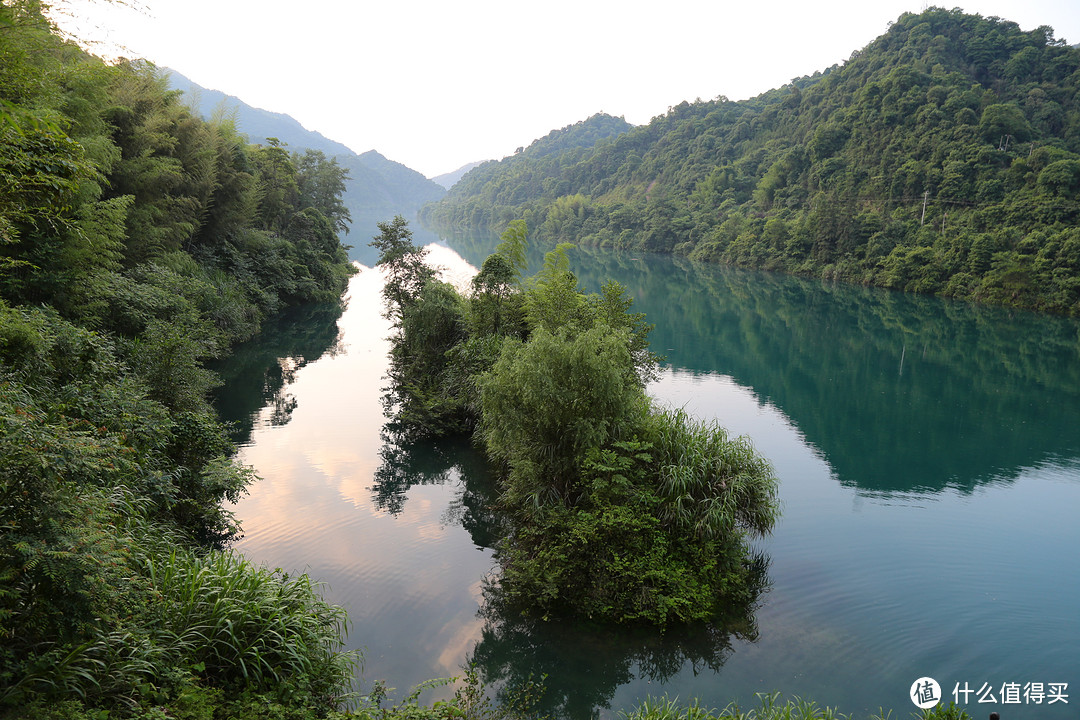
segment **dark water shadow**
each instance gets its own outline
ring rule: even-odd
[[[228,425],[232,441],[241,445],[250,441],[255,421],[266,407],[274,408],[268,422],[276,426],[288,423],[299,402],[288,390],[300,368],[326,355],[332,356],[341,351],[341,335],[337,323],[343,311],[340,303],[309,304],[289,310],[264,322],[259,335],[235,348],[230,356],[210,366],[222,379],[222,385],[213,393],[212,402],[222,420]]]
[[[488,586],[481,615],[485,619],[482,635],[468,659],[485,683],[498,688],[497,697],[503,702],[526,682],[543,680],[544,691],[536,710],[551,717],[586,720],[611,707],[616,689],[639,679],[662,685],[688,669],[695,675],[703,673],[717,674],[740,646],[753,642],[759,637],[755,614],[768,583],[767,558],[759,557],[759,590],[752,602],[729,608],[710,622],[669,628],[663,631],[654,628],[592,625],[587,623],[548,621],[528,617],[500,603],[497,584]]]

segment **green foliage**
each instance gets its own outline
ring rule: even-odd
[[[538,275],[519,283],[527,231],[523,223],[513,222],[474,280],[470,297],[461,297],[450,285],[429,279],[417,293],[400,291],[435,271],[411,265],[402,277],[411,279],[384,293],[390,313],[402,308],[393,341],[386,403],[395,416],[390,428],[400,437],[438,436],[474,427],[490,458],[502,469],[498,500],[510,530],[497,549],[503,573],[488,593],[493,602],[549,616],[577,616],[608,622],[666,625],[712,618],[725,607],[752,605],[765,583],[765,560],[750,553],[745,537],[768,534],[777,516],[776,481],[770,466],[743,440],[731,441],[719,426],[694,424],[684,413],[651,409],[643,388],[655,375],[658,359],[648,348],[649,326],[620,285],[610,282],[596,295],[581,294],[563,245],[548,253]],[[415,248],[397,255],[419,264]]]
[[[297,191],[299,198],[298,207],[316,209],[324,216],[329,219],[336,232],[348,232],[351,215],[342,200],[349,174],[347,169],[340,167],[336,158],[328,158],[320,151],[307,149],[302,156],[294,154],[293,163],[296,168]]]
[[[655,410],[649,418],[644,433],[651,443],[659,465],[658,494],[667,501],[662,517],[664,522],[680,532],[710,538],[726,537],[737,527],[759,536],[767,535],[778,518],[779,510],[776,501],[777,486],[768,463],[757,453],[745,438],[729,439],[727,432],[714,421],[707,423],[696,422],[680,410]]]
[[[379,250],[380,254],[377,265],[385,269],[387,275],[382,292],[386,303],[385,316],[400,323],[405,310],[417,301],[424,286],[435,277],[435,272],[423,262],[427,250],[412,243],[412,233],[403,217],[397,215],[391,222],[379,222],[380,235],[375,237],[369,245]]]
[[[686,703],[665,696],[660,698],[648,697],[632,709],[619,713],[627,720],[741,720],[843,720],[853,717],[842,713],[835,708],[820,707],[813,701],[797,698],[790,699],[780,704],[780,693],[757,693],[761,708],[742,709],[737,703],[732,703],[720,710],[706,708],[696,699]],[[925,720],[972,720],[972,716],[951,702],[911,716]],[[882,710],[876,715],[872,716],[870,720],[889,720],[893,713]]]
[[[248,147],[228,121],[203,122],[182,107],[157,70],[145,62],[107,65],[54,34],[42,2],[20,0],[0,6],[0,457],[0,717],[173,717],[256,716],[255,708],[277,707],[283,716],[311,717],[336,707],[352,676],[349,657],[339,653],[344,616],[323,602],[312,582],[255,567],[221,548],[238,530],[223,502],[236,500],[253,475],[229,459],[233,449],[205,397],[216,381],[203,363],[257,332],[263,318],[287,304],[316,299],[339,301],[351,268],[336,233],[348,216],[340,208],[341,171],[325,158],[280,156]],[[288,180],[297,176],[304,192],[289,193]]]
[[[351,682],[353,667],[349,656],[338,652],[345,627],[344,611],[318,600],[317,588],[306,575],[293,576],[254,565],[232,553],[213,553],[204,557],[188,552],[174,552],[162,557],[146,559],[151,588],[163,606],[155,619],[186,655],[185,662],[199,666],[201,675],[217,684],[235,684],[256,689],[270,689],[286,681],[311,683],[310,692],[324,696],[322,704],[331,708],[339,702],[338,693]]]
[[[552,333],[564,327],[576,332],[584,324],[586,307],[584,296],[579,290],[576,276],[570,271],[567,251],[574,246],[568,243],[561,243],[545,255],[543,267],[530,281],[529,291],[526,295],[526,308],[529,324],[534,327],[541,327]]]
[[[502,603],[538,609],[546,615],[574,614],[595,619],[664,625],[710,619],[726,608],[751,606],[766,584],[765,560],[750,553],[743,538],[745,533],[768,533],[777,515],[776,484],[770,467],[742,441],[729,441],[722,428],[695,424],[679,412],[654,410],[639,421],[640,439],[621,440],[589,448],[581,462],[573,499],[537,508],[534,500],[516,505],[524,508],[525,520],[499,549],[503,572],[497,593]],[[502,501],[513,504],[514,474],[510,475]]]
[[[443,435],[464,429],[463,396],[448,391],[447,374],[451,371],[446,354],[463,340],[465,333],[465,321],[460,298],[452,286],[433,280],[424,286],[415,302],[404,309],[400,324],[400,332],[391,348],[388,376],[391,382],[383,397],[383,402],[388,411],[395,412],[398,425],[414,430],[413,434]]]
[[[364,704],[353,714],[349,716],[364,720],[522,720],[526,718],[541,720],[545,717],[537,712],[538,702],[544,691],[543,678],[539,681],[528,680],[520,686],[503,689],[501,702],[493,702],[487,688],[482,684],[475,667],[467,667],[463,678],[446,678],[429,680],[415,687],[399,702],[385,709],[382,705],[393,688],[387,688],[383,682],[376,682],[371,691],[363,698]],[[418,699],[424,690],[452,684],[456,681],[460,684],[451,700],[437,701],[429,706],[420,705]]]
[[[745,101],[714,100],[680,104],[646,124],[595,144],[542,154],[539,144],[499,163],[489,163],[473,170],[441,202],[427,206],[421,217],[446,225],[500,227],[523,216],[540,240],[683,254],[701,260],[770,269],[1070,314],[1080,313],[1075,274],[1053,269],[1062,240],[1080,217],[1076,163],[1080,161],[1080,50],[1054,39],[1049,27],[1024,32],[1013,22],[932,7],[919,14],[905,13],[882,36],[841,64]],[[1025,244],[1029,255],[1046,256],[1047,264],[1011,259],[995,274],[978,244],[985,233],[1007,234],[1004,252]]]
[[[780,693],[757,693],[761,708],[744,710],[734,703],[720,710],[706,708],[696,700],[681,704],[677,698],[646,698],[630,711],[620,713],[628,720],[736,720],[845,720],[851,717],[829,707],[819,707],[814,702],[798,698],[790,699],[785,703],[779,703]]]
[[[525,221],[520,218],[511,222],[500,237],[500,242],[495,251],[495,255],[505,258],[513,270],[513,276],[514,282],[520,282],[523,276],[527,266],[526,256],[528,231]]]
[[[519,274],[512,262],[503,254],[495,253],[486,258],[479,272],[472,280],[472,294],[468,307],[468,319],[471,334],[478,336],[487,335],[497,335],[520,336],[527,333],[525,301],[517,286]]]
[[[541,326],[534,331],[528,343],[506,342],[493,369],[480,380],[482,401],[481,430],[488,452],[511,469],[504,492],[511,504],[537,509],[556,504],[572,504],[577,493],[578,470],[588,448],[603,446],[620,437],[641,416],[643,396],[630,371],[631,361],[626,335],[600,326],[570,338],[563,330],[555,336]]]

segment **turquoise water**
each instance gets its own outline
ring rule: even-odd
[[[263,478],[235,509],[247,533],[237,547],[255,560],[308,573],[328,583],[326,597],[350,610],[350,645],[364,651],[363,684],[383,678],[401,694],[425,679],[459,674],[470,661],[493,683],[547,674],[547,708],[566,717],[612,716],[650,694],[700,698],[708,706],[755,705],[755,693],[781,691],[864,716],[885,706],[904,718],[915,709],[907,693],[917,677],[934,677],[945,695],[987,687],[997,703],[977,703],[978,691],[966,696],[974,716],[1080,718],[1080,524],[1080,326],[1078,322],[655,257],[573,250],[572,267],[590,291],[607,278],[622,281],[655,326],[652,346],[668,359],[650,394],[748,436],[777,469],[784,514],[773,535],[757,545],[769,559],[770,586],[753,615],[665,634],[543,624],[496,616],[484,604],[483,588],[493,569],[485,464],[465,441],[404,448],[383,442],[380,397],[389,329],[380,315],[380,273],[365,268],[353,279],[345,315],[315,310],[273,326],[223,370],[227,380],[218,407],[238,424],[242,458]],[[433,260],[461,279],[490,251],[491,241],[452,239],[433,248]],[[1006,684],[1066,683],[1067,702],[1003,697]]]

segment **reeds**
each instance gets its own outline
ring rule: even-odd
[[[57,643],[36,648],[36,656],[17,681],[0,691],[0,703],[32,696],[81,698],[101,703],[138,707],[140,697],[160,690],[163,678],[181,676],[202,678],[216,686],[279,692],[284,688],[307,695],[320,707],[335,707],[351,693],[357,657],[340,649],[347,625],[344,609],[325,603],[316,584],[306,575],[292,576],[254,564],[234,552],[215,552],[202,556],[180,545],[163,550],[169,540],[145,539],[151,550],[142,559],[146,566],[148,600],[114,630],[100,629],[79,645]]]

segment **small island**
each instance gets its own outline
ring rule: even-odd
[[[372,243],[388,276],[384,287],[385,311],[394,325],[388,388],[384,400],[395,431],[407,439],[473,432],[500,476],[498,500],[507,528],[496,552],[500,567],[498,600],[543,617],[577,617],[602,622],[665,625],[712,618],[720,608],[751,601],[761,591],[765,562],[751,550],[749,539],[769,533],[778,516],[777,480],[771,467],[744,438],[731,438],[717,423],[696,421],[681,410],[657,407],[645,393],[646,384],[657,375],[659,358],[650,350],[644,314],[629,312],[633,301],[619,283],[607,283],[598,294],[583,294],[569,265],[566,243],[553,248],[536,276],[525,278],[527,230],[524,220],[512,221],[463,296],[424,262],[425,250],[414,245],[406,221],[400,217],[380,225],[381,234]]]

